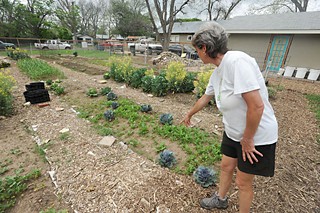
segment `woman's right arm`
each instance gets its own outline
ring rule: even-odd
[[[206,106],[208,106],[207,105],[213,97],[213,95],[208,95],[204,94],[195,104],[191,109],[186,115],[184,119],[180,122],[187,126],[190,126],[191,124],[191,117]]]

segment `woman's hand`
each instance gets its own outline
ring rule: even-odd
[[[187,114],[185,117],[180,123],[185,125],[186,126],[190,126],[191,124],[191,117]]]
[[[254,141],[253,139],[243,138],[240,142],[240,143],[242,147],[242,153],[243,161],[246,161],[247,158],[252,165],[254,163],[253,160],[256,162],[258,162],[258,160],[255,155],[256,154],[261,155],[259,156],[263,157],[263,154],[256,150],[254,145]]]

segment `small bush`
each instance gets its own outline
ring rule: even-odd
[[[14,60],[16,60],[30,58],[26,52],[25,50],[22,50],[18,48],[14,50],[12,49],[10,49],[7,53],[8,56]]]
[[[132,62],[131,58],[127,57],[123,58],[124,57],[119,58],[114,56],[109,58],[109,62],[108,64],[110,67],[110,77],[116,81],[119,82],[124,82],[128,83],[130,81],[130,77],[132,74],[134,70],[133,65],[132,67]]]
[[[144,68],[140,68],[142,69],[138,69],[134,71],[133,72],[131,76],[129,76],[129,80],[128,84],[132,87],[135,88],[137,88],[141,87],[142,83],[142,79],[145,75],[146,69]]]
[[[161,96],[165,96],[168,90],[168,83],[166,79],[163,76],[159,75],[152,79],[151,88],[151,90],[152,94],[159,97]]]
[[[177,62],[173,61],[168,64],[165,77],[168,82],[168,89],[173,92],[181,92],[180,90],[180,86],[181,86],[187,74],[185,67],[185,65],[181,62]]]
[[[15,81],[13,77],[11,76],[10,75],[8,71],[5,72],[2,68],[0,71],[0,115],[8,115],[12,113],[13,109],[13,97],[11,91],[12,93],[12,88],[14,85]]]
[[[143,92],[147,92],[147,93],[151,92],[152,88],[152,84],[153,78],[152,76],[147,75],[145,76],[141,79],[142,83],[141,85]]]
[[[196,90],[197,96],[200,97],[204,94],[207,86],[209,82],[210,77],[212,74],[213,70],[208,70],[206,71],[205,71],[198,73],[196,82],[195,80],[194,83],[194,85]]]
[[[110,77],[111,77],[109,72],[108,72],[104,74],[103,77],[105,80],[110,79]]]

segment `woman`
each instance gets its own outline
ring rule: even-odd
[[[222,156],[221,167],[219,190],[209,198],[205,198],[200,201],[201,208],[210,209],[217,208],[224,209],[228,207],[227,193],[230,188],[234,171],[237,167],[236,179],[236,183],[239,189],[239,205],[240,213],[246,213],[250,211],[250,207],[253,199],[253,181],[255,175],[272,177],[274,175],[275,153],[276,143],[278,139],[278,125],[271,105],[268,100],[268,94],[263,77],[256,62],[253,58],[241,51],[229,51],[227,47],[228,36],[224,29],[219,25],[215,23],[211,23],[194,34],[192,41],[193,46],[195,47],[201,60],[206,64],[211,63],[217,66],[210,78],[205,93],[196,103],[184,118],[183,123],[188,126],[192,123],[190,121],[192,116],[206,106],[210,100],[214,97],[218,108],[223,114],[224,132],[221,147]]]

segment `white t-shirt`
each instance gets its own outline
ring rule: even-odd
[[[241,141],[246,125],[246,119],[247,105],[241,94],[258,89],[264,104],[264,109],[262,117],[254,137],[254,141],[255,145],[264,145],[276,143],[278,139],[278,124],[271,105],[268,99],[268,93],[263,76],[254,58],[251,57],[245,53],[240,51],[228,51],[224,56],[219,66],[215,69],[210,78],[205,94],[210,95],[215,95],[215,98],[218,109],[222,112],[225,131],[228,137],[235,141]]]

